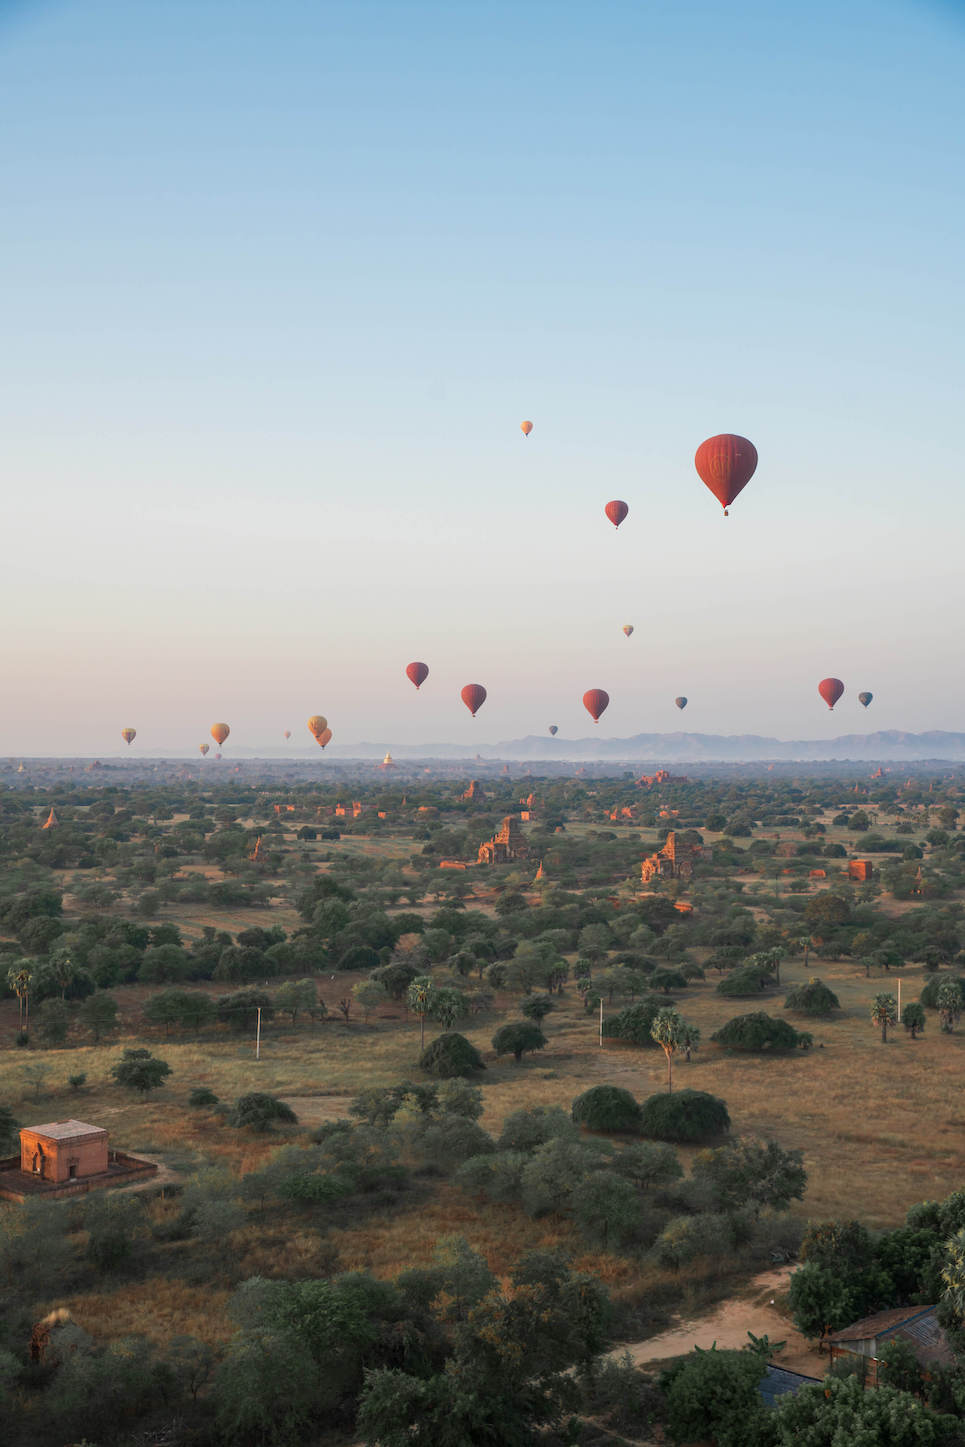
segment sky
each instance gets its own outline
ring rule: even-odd
[[[138,728],[137,751],[195,749],[216,719],[246,748],[278,747],[285,727],[310,751],[305,718],[325,713],[336,741],[493,743],[559,726],[562,737],[594,732],[580,698],[592,686],[611,694],[601,736],[677,729],[815,739],[859,730],[965,728],[965,671],[961,667],[965,282],[965,3],[914,0],[431,0],[0,0],[0,487],[3,510],[0,754],[116,753],[122,726]],[[751,437],[761,460],[727,520],[692,466],[697,444],[719,431]],[[828,673],[844,679],[848,693],[830,715],[815,690]],[[475,721],[458,699],[469,681],[490,691]],[[631,506],[617,533],[602,512],[611,497]],[[402,671],[417,658],[431,674],[417,694]]]

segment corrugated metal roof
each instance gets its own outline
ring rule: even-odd
[[[804,1386],[818,1383],[819,1379],[803,1375],[768,1363],[765,1375],[758,1385],[758,1390],[766,1406],[774,1407],[782,1396],[795,1394]]]
[[[876,1313],[830,1335],[827,1339],[830,1343],[849,1341],[862,1341],[893,1333],[895,1329],[910,1323],[929,1312],[934,1313],[936,1309],[934,1306],[919,1307],[898,1308]]]

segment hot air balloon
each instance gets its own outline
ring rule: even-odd
[[[291,738],[292,734],[290,729],[285,729],[283,735],[286,741]]]
[[[686,696],[677,696],[674,701],[677,708],[682,711],[687,706],[688,700]]]
[[[136,729],[128,727],[121,730],[121,737],[128,746],[133,742],[136,736]]]
[[[555,737],[558,732],[558,725],[550,725],[548,729],[550,736]]]
[[[461,689],[461,698],[474,718],[487,697],[487,690],[481,684],[468,684]]]
[[[429,667],[423,662],[414,661],[408,664],[405,669],[405,674],[418,690],[429,675]]]
[[[695,455],[695,467],[701,479],[722,505],[726,516],[729,507],[754,474],[758,463],[758,454],[753,444],[747,439],[734,434],[721,434],[708,439],[701,444]]]
[[[317,741],[323,750],[331,740],[333,736],[331,728],[326,727],[326,729],[317,737]]]
[[[863,691],[858,694],[858,702],[866,709],[873,700],[873,694],[867,691]]]
[[[605,511],[606,515],[613,525],[618,528],[628,515],[629,509],[626,502],[619,500],[612,500],[605,505]]]
[[[230,728],[225,722],[212,724],[210,731],[211,736],[219,747],[223,745],[230,733]]]
[[[603,689],[590,689],[583,696],[583,704],[596,723],[609,705],[609,696]]]
[[[622,631],[627,638],[628,638],[633,634],[634,630],[634,625],[627,624],[622,626]]]
[[[525,420],[520,423],[520,427],[524,435],[528,437],[533,429],[533,421]]]
[[[831,711],[846,690],[842,681],[833,677],[827,677],[819,683],[818,688],[819,694],[827,704]]]
[[[210,745],[206,742],[199,745],[199,751],[204,758],[210,750]]]
[[[313,736],[317,743],[328,726],[326,717],[319,715],[313,715],[307,721],[307,726],[309,731]]]

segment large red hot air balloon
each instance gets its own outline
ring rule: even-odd
[[[611,500],[605,506],[605,512],[607,517],[616,528],[625,520],[628,514],[629,510],[627,503],[621,500]]]
[[[481,684],[468,684],[461,689],[461,699],[474,717],[487,698],[487,690]]]
[[[695,467],[701,479],[722,505],[726,515],[729,507],[754,474],[758,463],[758,454],[754,445],[747,439],[735,434],[721,434],[708,439],[701,444],[695,455]]]
[[[520,423],[520,426],[524,436],[528,436],[533,430],[533,421],[525,420]]]
[[[408,664],[405,669],[406,675],[418,690],[429,675],[429,667],[423,662],[414,661]]]
[[[819,683],[818,688],[819,694],[828,706],[832,710],[845,691],[845,687],[842,681],[834,677],[827,677]]]
[[[223,745],[230,733],[230,728],[225,722],[212,724],[210,731],[211,736],[219,747]]]
[[[603,689],[590,689],[583,696],[583,704],[596,723],[609,705],[609,696]]]
[[[121,737],[128,746],[132,743],[136,736],[136,730],[132,728],[128,727],[121,730]]]

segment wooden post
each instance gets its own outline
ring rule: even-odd
[[[603,1012],[603,999],[601,994],[600,1001],[599,1030],[599,1042],[601,1049],[603,1046],[603,1021],[604,1017]]]
[[[899,977],[897,984],[897,1004],[898,1024],[901,1020],[901,981]]]

